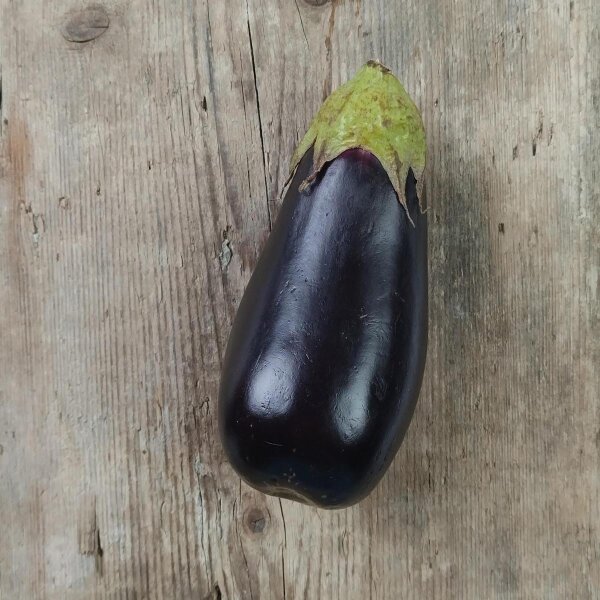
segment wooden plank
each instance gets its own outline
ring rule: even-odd
[[[67,1],[0,0],[0,525],[0,598],[333,598],[600,598],[600,313],[599,309],[600,155],[600,8],[594,0],[439,2],[434,7],[418,1],[298,0],[293,2],[136,0],[89,5]],[[398,74],[423,111],[430,151],[426,183],[430,225],[430,327],[428,360],[421,398],[405,443],[384,480],[367,500],[347,510],[327,512],[263,496],[244,486],[226,463],[217,436],[216,405],[220,366],[232,317],[276,213],[291,151],[325,96],[371,57],[380,58]]]

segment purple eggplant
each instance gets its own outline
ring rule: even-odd
[[[357,502],[371,491],[390,464],[407,430],[420,390],[427,347],[427,220],[420,204],[418,191],[425,158],[424,132],[418,111],[393,75],[379,63],[370,62],[351,81],[331,95],[317,115],[292,162],[292,179],[270,236],[248,284],[232,327],[221,376],[219,415],[221,438],[230,463],[247,483],[263,492],[327,508],[339,508]],[[404,131],[406,140],[394,143]],[[391,144],[379,143],[387,136]]]

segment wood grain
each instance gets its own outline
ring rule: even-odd
[[[87,4],[77,0],[0,0],[0,579],[0,598],[192,598],[197,599],[600,598],[600,171],[600,6],[595,0],[401,1],[132,0]],[[430,328],[428,361],[421,399],[407,438],[388,474],[369,499],[347,510],[326,512],[262,496],[243,485],[225,461],[217,436],[216,407],[220,366],[232,317],[277,212],[292,150],[325,96],[374,56],[396,71],[423,112],[430,152],[426,183],[430,228]],[[106,14],[102,36],[75,44],[62,36],[76,15]]]

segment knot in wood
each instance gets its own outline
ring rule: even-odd
[[[269,518],[268,514],[256,507],[252,507],[246,511],[244,518],[244,524],[249,533],[256,535],[263,534],[266,529],[267,529]]]
[[[92,6],[72,12],[67,15],[61,31],[62,35],[67,41],[79,43],[87,42],[97,38],[101,35],[108,29],[110,21],[106,10],[101,6]]]

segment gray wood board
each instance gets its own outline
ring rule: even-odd
[[[600,4],[595,0],[489,0],[288,2],[189,0],[110,1],[90,6],[74,0],[0,0],[0,538],[0,598],[198,598],[203,599],[600,598],[600,313],[599,308]],[[406,440],[385,478],[369,498],[348,510],[328,512],[263,496],[241,483],[223,457],[216,426],[219,373],[232,317],[278,210],[291,152],[326,95],[371,58],[379,58],[396,72],[422,111],[430,150],[425,189],[429,208],[430,292],[429,352],[421,397]]]

